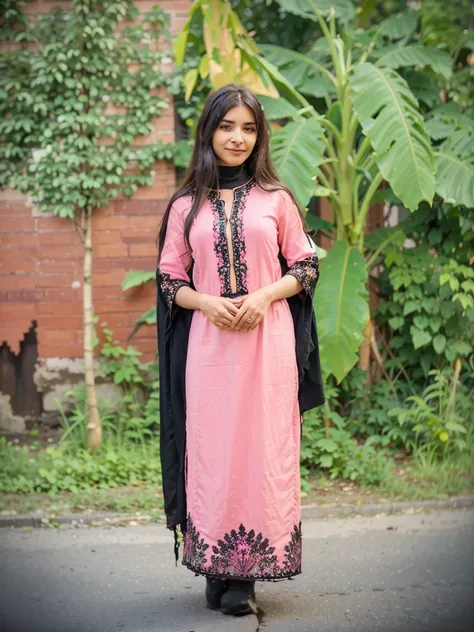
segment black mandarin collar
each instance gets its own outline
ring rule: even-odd
[[[245,164],[235,167],[223,166],[219,166],[219,189],[233,189],[242,186],[251,179],[251,175]]]

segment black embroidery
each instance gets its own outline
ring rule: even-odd
[[[302,551],[302,545],[301,524],[298,526],[294,526],[290,542],[285,548],[285,558],[283,562],[283,566],[286,572],[291,573],[293,569],[301,567]]]
[[[254,530],[247,531],[241,523],[238,532],[232,530],[230,534],[226,534],[223,540],[218,540],[218,546],[212,546],[213,553],[209,570],[213,575],[224,576],[229,575],[242,577],[261,576],[270,578],[278,574],[277,557],[274,553],[274,547],[270,547],[267,539],[260,533],[256,536]]]
[[[212,546],[212,556],[208,558],[209,546],[200,535],[193,523],[192,518],[188,514],[187,523],[187,529],[184,535],[184,543],[183,564],[196,573],[213,577],[266,580],[270,581],[288,578],[301,573],[301,525],[294,526],[290,541],[285,548],[285,555],[283,560],[279,561],[275,553],[275,548],[270,546],[268,538],[264,538],[262,532],[256,535],[254,530],[247,531],[245,527],[241,524],[238,531],[234,530],[225,534],[222,540],[218,540],[217,546]]]
[[[243,213],[249,193],[255,182],[252,180],[243,186],[235,190],[230,220],[234,270],[236,279],[236,294],[247,294],[247,276],[246,249],[243,226]],[[211,190],[208,195],[214,215],[213,229],[214,237],[214,250],[217,258],[218,272],[221,284],[221,296],[233,296],[231,281],[231,265],[227,240],[225,206],[224,201],[219,199],[218,191]]]
[[[205,567],[207,557],[206,552],[209,547],[209,545],[204,542],[204,539],[200,539],[200,534],[196,529],[190,517],[188,516],[186,531],[184,535],[183,560],[193,560],[194,564],[199,568]]]
[[[172,279],[168,273],[163,273],[158,267],[158,276],[162,293],[169,309],[171,310],[173,306],[176,294],[179,288],[185,286],[189,286],[189,283],[183,280],[177,279]]]
[[[297,262],[289,269],[287,273],[293,276],[302,284],[304,289],[307,294],[311,294],[311,293],[315,286],[319,277],[319,258],[314,254],[313,256]]]
[[[230,276],[230,268],[231,270],[226,233],[226,220],[224,206],[221,200],[219,200],[217,192],[211,191],[208,196],[210,201],[214,217],[213,223],[214,249],[217,260],[217,270],[221,285],[221,295],[226,296],[231,293]]]

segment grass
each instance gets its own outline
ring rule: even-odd
[[[54,514],[55,516],[79,513],[106,512],[114,512],[126,514],[133,514],[137,513],[149,515],[153,519],[160,519],[163,515],[163,502],[161,491],[154,487],[142,487],[130,486],[107,489],[90,488],[73,493],[64,491],[53,494],[43,493],[17,494],[2,494],[0,509],[0,515],[6,515],[30,513],[43,513]]]
[[[312,488],[303,496],[303,504],[321,507],[330,507],[379,503],[441,499],[472,494],[474,490],[474,473],[473,462],[467,457],[433,465],[425,464],[414,459],[407,460],[395,468],[389,480],[378,488],[364,488],[352,482],[337,480],[331,481],[323,474],[312,475],[309,479]],[[55,516],[79,513],[110,512],[149,515],[152,520],[163,519],[163,501],[160,490],[155,486],[144,486],[126,486],[108,489],[91,488],[74,492],[58,492],[54,494],[39,493],[23,494],[3,494],[1,499],[0,514],[6,515],[30,513],[43,513]]]
[[[433,464],[414,461],[407,466],[403,476],[393,476],[382,486],[385,493],[395,500],[417,500],[446,498],[454,496],[473,493],[474,489],[474,470],[473,463],[469,456],[465,456],[453,461],[447,461]]]
[[[466,456],[457,459],[431,465],[414,458],[405,460],[402,464],[396,466],[388,480],[379,487],[362,487],[356,483],[338,480],[330,480],[325,476],[320,474],[309,477],[311,488],[303,498],[304,504],[322,507],[356,505],[378,503],[389,503],[401,501],[412,501],[442,499],[459,496],[474,494],[474,466],[472,460]]]

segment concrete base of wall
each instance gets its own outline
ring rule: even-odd
[[[40,361],[37,365],[34,376],[35,384],[42,395],[43,411],[41,422],[51,426],[60,425],[61,412],[66,413],[72,410],[75,405],[75,399],[73,393],[84,384],[84,359],[50,358]],[[123,397],[123,390],[118,386],[99,377],[96,380],[96,388],[100,406],[116,411]],[[94,365],[94,369],[96,376],[100,368],[100,361],[96,359]]]
[[[0,393],[0,432],[3,434],[13,434],[24,433],[26,428],[25,420],[20,416],[13,414],[10,401],[10,396]]]
[[[76,405],[74,394],[84,383],[84,363],[82,359],[52,358],[39,361],[35,368],[34,381],[42,399],[42,414],[38,417],[23,417],[13,413],[10,400],[10,396],[0,392],[0,434],[22,434],[29,428],[38,424],[54,428],[61,425],[62,415],[71,411]],[[96,387],[99,404],[102,409],[117,410],[124,396],[123,388],[100,377],[96,377]],[[100,361],[95,359],[94,370],[97,376],[100,368]]]

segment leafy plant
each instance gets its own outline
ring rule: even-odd
[[[87,445],[87,398],[85,385],[81,385],[75,389],[66,392],[67,412],[63,409],[66,407],[58,400],[54,400],[61,415],[62,432],[60,442],[60,444],[67,444],[72,450],[72,446],[76,446],[79,450],[84,449]],[[106,400],[102,400],[99,404],[99,409],[103,430],[106,432],[113,417]]]
[[[410,386],[405,382],[394,379],[390,382],[383,379],[372,385],[367,385],[365,372],[355,367],[341,384],[341,412],[344,416],[346,423],[345,427],[353,437],[369,441],[373,445],[379,445],[386,447],[404,449],[413,437],[413,431],[406,426],[402,427],[389,415],[389,411],[400,404],[412,391]]]
[[[302,429],[301,463],[303,476],[306,476],[317,468],[327,471],[331,479],[340,478],[346,480],[358,481],[362,485],[379,485],[386,479],[391,467],[390,453],[386,450],[372,445],[370,441],[359,444],[347,427],[346,421],[335,410],[338,406],[340,391],[338,387],[327,385],[326,390],[327,403],[323,408],[313,410],[306,414]]]
[[[155,271],[130,271],[123,280],[122,285],[122,290],[124,291],[144,285],[155,281]],[[155,325],[157,317],[156,314],[156,305],[147,310],[138,318],[130,335],[129,340],[133,338],[137,331],[145,324],[150,324]]]
[[[113,332],[107,328],[107,322],[101,322],[101,329],[104,340],[100,350],[101,361],[98,375],[106,381],[111,381],[121,389],[122,393],[119,402],[112,404],[104,398],[100,403],[100,410],[103,428],[104,438],[108,443],[118,447],[141,446],[144,452],[147,452],[149,444],[158,441],[159,395],[158,369],[156,363],[142,363],[140,359],[141,353],[132,346],[123,347],[119,342],[113,339]],[[87,447],[87,419],[85,386],[82,385],[66,394],[70,400],[66,412],[58,402],[63,424],[63,432],[59,444],[72,451],[74,445],[78,450]]]
[[[401,426],[408,425],[414,430],[414,439],[409,446],[415,452],[423,452],[429,463],[448,455],[466,453],[470,446],[466,439],[468,432],[468,426],[472,426],[472,412],[469,413],[469,418],[464,419],[458,414],[456,398],[466,396],[459,387],[458,380],[460,365],[458,360],[459,366],[453,378],[435,370],[429,372],[434,381],[424,389],[421,396],[416,395],[406,398],[406,407],[396,407],[388,413],[396,419]]]
[[[188,95],[192,94],[199,75],[208,77],[219,85],[222,64],[242,82],[261,94],[265,109],[284,126],[272,135],[272,149],[276,167],[304,208],[312,195],[328,197],[332,205],[337,239],[346,244],[323,261],[321,280],[330,264],[343,268],[349,247],[363,259],[367,215],[382,180],[386,180],[397,197],[408,209],[415,210],[422,201],[432,202],[436,190],[440,195],[449,194],[458,205],[470,199],[470,185],[463,185],[470,158],[458,143],[449,143],[438,151],[438,176],[432,144],[425,128],[423,114],[402,73],[423,68],[447,80],[452,74],[452,60],[448,53],[428,47],[416,39],[415,31],[419,22],[419,13],[407,11],[361,33],[353,29],[354,5],[348,0],[334,3],[321,0],[278,1],[284,9],[317,23],[323,34],[307,54],[272,47],[257,46],[225,0],[216,1],[200,12],[202,2],[193,3],[188,26],[201,19],[205,30],[216,33],[222,26],[224,17],[230,32],[226,35],[232,42],[227,49],[236,53],[216,68],[209,61],[218,47],[210,43],[200,69],[188,83]],[[315,306],[320,322],[323,369],[341,381],[357,360],[356,352],[363,334],[368,345],[371,337],[369,310],[357,309],[352,319],[352,337],[340,335],[341,322],[345,315],[341,304],[351,301],[345,295],[349,286],[356,297],[364,294],[367,276],[360,274],[355,288],[341,276],[332,293],[334,304],[331,309],[332,318],[324,320],[330,299],[322,281],[316,291]],[[244,80],[246,64],[251,67],[265,85],[265,90],[258,89],[258,82]],[[184,56],[187,35],[183,34],[176,46],[178,65]],[[279,100],[274,100],[268,90],[273,86],[279,91]],[[450,160],[449,178],[439,161]],[[377,257],[367,257],[367,270],[371,268]],[[376,256],[391,242],[391,238],[380,245]]]
[[[414,242],[411,248],[388,246],[381,260],[385,269],[376,280],[384,297],[374,313],[393,357],[387,359],[385,365],[387,369],[394,368],[422,385],[430,370],[450,366],[458,357],[465,362],[473,352],[474,326],[474,272],[469,264],[471,231],[469,213],[438,202],[433,209],[421,207],[404,225],[405,235]]]
[[[33,451],[27,446],[20,447],[7,442],[5,438],[0,437],[0,491],[14,493],[48,492],[53,494],[62,491],[74,492],[92,487],[104,489],[128,485],[159,485],[161,481],[161,467],[157,449],[149,449],[145,455],[142,450],[129,445],[125,448],[110,444],[106,440],[100,450],[92,453],[83,448],[71,450],[65,445],[47,448],[43,451]]]
[[[131,441],[140,444],[145,450],[147,442],[151,439],[157,439],[158,423],[159,397],[158,369],[155,363],[144,364],[140,360],[141,352],[130,346],[125,348],[113,339],[113,332],[106,327],[106,323],[102,323],[102,330],[105,340],[101,348],[101,356],[102,360],[100,373],[103,378],[112,378],[114,383],[122,388],[123,393],[113,426],[111,426],[109,432],[114,442],[120,445]]]
[[[104,441],[101,449],[91,453],[87,449],[87,404],[84,384],[68,393],[69,403],[65,411],[59,403],[64,430],[57,446],[41,450],[37,441],[31,446],[18,446],[0,438],[0,491],[16,493],[74,491],[92,487],[109,488],[127,485],[156,485],[161,482],[161,474],[158,445],[159,391],[157,366],[153,363],[141,363],[139,352],[132,347],[125,348],[113,339],[112,331],[102,322],[102,329],[105,340],[101,348],[101,363],[100,376],[113,382],[122,388],[122,396],[119,402],[113,406],[105,399],[100,402]]]

